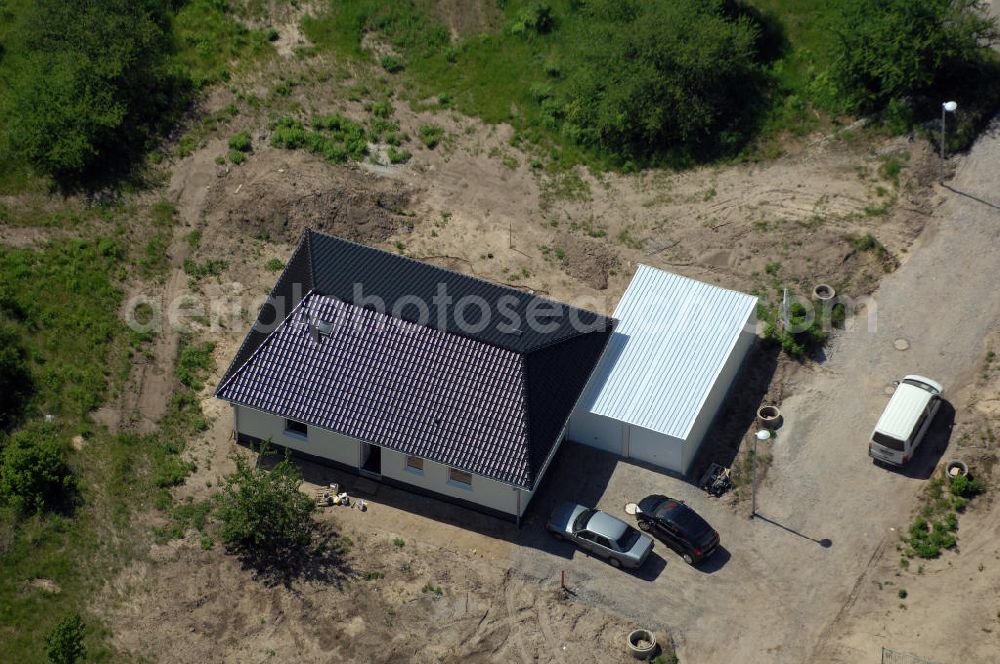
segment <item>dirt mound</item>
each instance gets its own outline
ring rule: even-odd
[[[607,243],[564,232],[557,234],[553,245],[563,252],[561,260],[565,272],[570,276],[580,280],[591,287],[600,290],[607,290],[609,272],[619,264],[619,257]]]
[[[296,153],[269,151],[251,158],[244,168],[234,170],[220,178],[209,193],[206,207],[209,215],[219,219],[226,234],[267,239],[294,244],[307,227],[366,244],[377,244],[413,224],[405,214],[413,191],[396,181],[374,177],[348,167],[334,168]]]

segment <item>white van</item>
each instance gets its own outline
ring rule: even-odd
[[[898,466],[903,465],[910,461],[930,426],[940,406],[943,387],[935,381],[918,375],[908,375],[900,382],[874,428],[869,446],[869,455],[875,460]]]

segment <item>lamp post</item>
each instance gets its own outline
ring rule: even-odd
[[[752,463],[752,505],[751,518],[756,517],[756,494],[757,476],[756,472],[757,458],[757,445],[758,441],[768,440],[771,436],[771,432],[766,429],[761,429],[755,433]]]
[[[947,101],[942,104],[941,146],[941,172],[940,179],[943,184],[945,176],[946,139],[946,117],[947,113],[954,113],[957,109],[957,103],[954,101]]]

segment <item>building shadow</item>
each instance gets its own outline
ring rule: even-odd
[[[778,365],[780,350],[779,345],[758,340],[750,351],[712,423],[708,429],[686,479],[696,484],[711,464],[716,463],[728,468],[732,466],[745,436],[747,436],[756,418],[757,411],[767,394]]]
[[[361,499],[450,525],[468,530],[497,539],[513,542],[519,539],[519,529],[516,523],[436,498],[400,488],[364,477],[354,472],[333,465],[318,457],[310,456],[294,450],[287,450],[292,460],[300,471],[305,482],[320,486],[328,486],[336,482],[341,491],[346,491],[354,503]],[[271,444],[277,454],[257,458],[261,467],[270,468],[283,458],[287,448]],[[256,449],[253,445],[239,444],[245,448]],[[344,508],[334,507],[329,509],[335,510]]]
[[[611,477],[621,459],[616,455],[567,440],[562,443],[548,469],[540,487],[536,492],[522,518],[517,543],[568,559],[578,550],[573,544],[556,540],[548,532],[545,527],[548,517],[556,506],[564,502],[572,502],[589,507],[596,506],[607,489]]]
[[[942,398],[939,409],[924,439],[909,463],[901,467],[878,462],[876,465],[889,471],[909,478],[926,480],[932,476],[940,461],[949,446],[954,425],[956,413],[953,405]]]

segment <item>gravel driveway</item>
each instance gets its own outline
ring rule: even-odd
[[[995,126],[962,162],[941,206],[901,267],[885,279],[876,295],[877,330],[862,324],[834,340],[825,362],[789,387],[782,408],[786,421],[775,444],[773,466],[759,496],[758,511],[768,518],[748,520],[684,482],[571,445],[560,455],[560,466],[546,482],[567,497],[590,498],[609,511],[622,516],[623,504],[655,490],[687,500],[720,531],[725,552],[703,569],[690,568],[661,544],[655,548],[660,555],[635,576],[615,570],[565,545],[545,542],[540,522],[529,523],[512,564],[530,576],[549,581],[565,568],[571,586],[582,600],[605,603],[645,625],[670,627],[678,638],[680,659],[690,663],[839,661],[827,653],[827,636],[841,611],[850,605],[857,581],[878,552],[897,543],[899,535],[889,529],[906,523],[923,479],[948,444],[950,411],[944,407],[915,467],[901,473],[874,466],[867,455],[867,436],[888,398],[886,386],[907,373],[923,373],[943,383],[948,394],[966,382],[984,352],[983,339],[1000,319],[1000,299],[996,295],[996,271],[1000,258],[1000,140]],[[908,350],[896,350],[896,340],[906,339]]]

